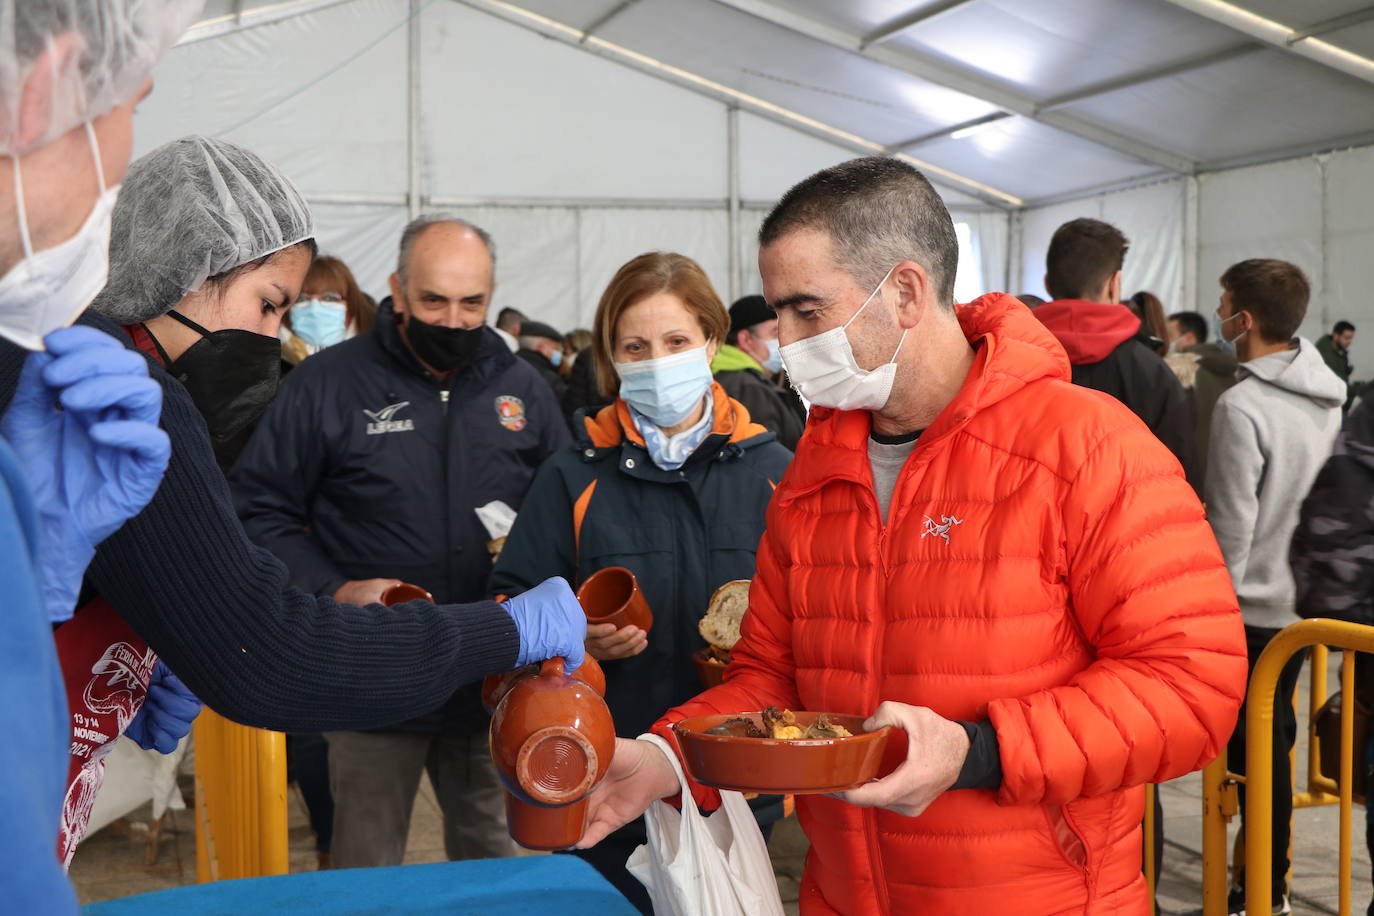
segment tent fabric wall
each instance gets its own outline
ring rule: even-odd
[[[562,329],[589,324],[602,290],[620,264],[647,249],[677,250],[701,262],[723,299],[730,293],[730,111],[724,103],[543,37],[460,3],[421,3],[419,26],[419,183],[424,210],[452,212],[492,232],[498,248],[496,306],[513,305]],[[138,110],[136,155],[189,132],[217,136],[244,144],[279,166],[297,182],[315,209],[321,250],[348,262],[364,289],[379,299],[386,294],[401,230],[409,217],[409,1],[349,0],[302,15],[176,47],[157,68],[158,90]],[[756,231],[767,208],[792,184],[818,169],[853,158],[853,151],[746,112],[737,112],[739,289],[758,292]],[[1005,216],[969,195],[941,186],[946,201],[980,231],[996,234],[981,243],[991,252],[1005,251]],[[1002,254],[983,260],[994,267]]]
[[[728,210],[667,210],[663,211],[587,209],[581,215],[579,322],[589,328],[601,294],[622,264],[647,250],[673,251],[689,256],[702,267],[722,299],[728,298]]]
[[[1217,306],[1220,276],[1230,265],[1248,258],[1276,258],[1294,263],[1307,274],[1312,290],[1307,316],[1298,333],[1312,340],[1328,332],[1337,320],[1349,320],[1358,327],[1351,355],[1358,378],[1374,378],[1374,260],[1369,255],[1374,246],[1374,147],[1368,146],[1266,164],[1206,173],[1197,176],[1197,232],[1193,247],[1186,248],[1187,182],[1182,179],[1025,210],[1019,235],[1021,291],[1043,295],[1044,254],[1056,226],[1081,215],[1116,223],[1131,241],[1122,283],[1127,293],[1143,287],[1159,293],[1168,311],[1192,309],[1210,318]],[[1190,265],[1196,272],[1196,293],[1193,302],[1184,300],[1185,275]]]
[[[423,40],[421,87],[425,192],[434,196],[725,199],[727,193],[727,110],[724,104],[545,38],[454,2],[425,6],[421,15]]]
[[[1314,336],[1329,332],[1336,320],[1350,320],[1359,327],[1351,355],[1358,379],[1374,379],[1374,277],[1374,180],[1374,148],[1364,148],[1332,154],[1324,164],[1325,186],[1324,257],[1324,293],[1320,310],[1320,325],[1312,331]]]
[[[1218,279],[1228,266],[1244,259],[1258,257],[1277,258],[1294,263],[1307,273],[1313,289],[1308,318],[1299,332],[1310,338],[1320,327],[1324,300],[1322,182],[1320,165],[1313,158],[1308,158],[1206,175],[1199,179],[1198,279],[1199,298],[1215,309],[1214,298],[1219,292]]]
[[[723,299],[728,291],[728,211],[724,209],[637,209],[590,207],[485,206],[436,208],[480,226],[492,235],[497,249],[496,282],[491,320],[500,307],[512,306],[563,331],[590,326],[599,298],[617,269],[629,259],[650,249],[682,252],[699,262]],[[400,235],[409,217],[405,207],[314,205],[320,252],[339,257],[353,269],[362,288],[379,300],[389,293],[387,279],[395,269]]]
[[[354,0],[313,13],[173,48],[155,68],[155,91],[140,105],[136,118],[134,156],[140,155],[164,143],[190,133],[219,137],[252,148],[287,172],[306,193],[404,195],[407,189],[406,94],[407,4],[402,0]]]
[[[321,254],[339,257],[352,270],[361,288],[378,300],[389,294],[387,278],[395,270],[400,236],[410,216],[405,206],[345,205],[311,203],[316,226],[316,240]]]
[[[1045,259],[1051,237],[1058,227],[1069,220],[1084,217],[1102,220],[1113,224],[1125,234],[1130,245],[1123,269],[1122,296],[1128,296],[1139,290],[1149,290],[1161,298],[1167,311],[1184,310],[1184,266],[1185,182],[1179,179],[1027,210],[1022,217],[1021,260],[1017,293],[1029,293],[1050,299],[1044,285]]]
[[[1199,185],[1199,275],[1200,298],[1217,289],[1216,280],[1229,264],[1250,257],[1271,257],[1292,261],[1306,272],[1312,287],[1312,299],[1300,333],[1312,340],[1328,332],[1337,320],[1348,320],[1358,326],[1351,357],[1357,379],[1374,378],[1374,269],[1370,253],[1374,243],[1374,187],[1368,179],[1374,167],[1374,147],[1365,147],[1203,176]]]

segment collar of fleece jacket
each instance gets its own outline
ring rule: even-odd
[[[1071,370],[1062,345],[1015,297],[993,292],[957,309],[962,331],[976,351],[973,365],[957,395],[922,434],[921,441],[926,446],[957,431],[979,413],[1037,381],[1051,378],[1071,382]],[[868,485],[869,473],[866,443],[872,425],[869,411],[843,411],[813,406],[808,423],[808,434],[817,445],[824,443],[838,447],[799,450],[790,468],[785,501],[796,499],[838,478]]]

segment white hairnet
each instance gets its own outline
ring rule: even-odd
[[[155,63],[202,11],[204,0],[0,0],[0,155],[20,155],[45,145],[85,121],[92,120],[131,98],[151,72]],[[46,81],[34,80],[32,88],[41,92],[29,114],[34,120],[22,127],[32,136],[20,137],[21,98],[36,62],[51,46],[56,52],[47,63],[54,68]],[[68,32],[76,36],[73,53],[61,53],[67,46],[54,43]]]
[[[285,175],[251,151],[226,141],[193,136],[167,143],[131,163],[113,212],[108,284],[92,304],[98,311],[122,323],[145,321],[169,312],[182,298],[212,278],[313,237],[313,222],[306,202]]]

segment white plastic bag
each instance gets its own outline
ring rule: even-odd
[[[627,861],[627,869],[648,888],[656,916],[783,916],[784,912],[768,852],[754,816],[740,792],[722,791],[722,807],[708,816],[702,815],[693,802],[688,783],[675,753],[667,742],[654,734],[638,738],[658,745],[673,765],[682,788],[683,807],[681,811],[659,800],[645,813],[648,843],[638,848]]]

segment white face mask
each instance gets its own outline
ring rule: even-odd
[[[119,185],[106,189],[98,146],[92,127],[87,122],[86,129],[95,163],[101,193],[88,217],[75,235],[55,246],[35,253],[32,246],[24,200],[19,160],[14,158],[14,176],[17,211],[24,258],[0,278],[0,335],[29,350],[43,350],[43,339],[49,332],[71,324],[105,286],[108,279],[111,220]]]
[[[861,306],[845,324],[815,336],[781,347],[780,354],[789,379],[806,401],[821,406],[844,410],[880,410],[889,400],[896,373],[896,360],[907,335],[905,330],[890,361],[872,370],[864,370],[857,365],[846,330],[881,290],[891,275],[894,265]]]

